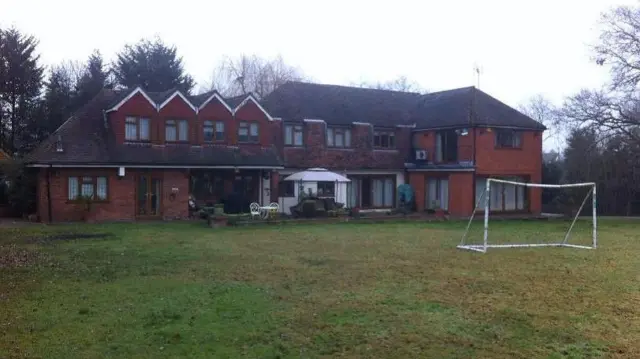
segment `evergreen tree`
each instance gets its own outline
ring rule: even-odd
[[[75,87],[76,94],[75,109],[79,108],[87,103],[101,91],[104,87],[111,88],[111,83],[107,71],[105,68],[101,53],[96,49],[89,57],[85,67]]]
[[[76,96],[74,80],[68,70],[63,66],[54,66],[51,70],[49,79],[45,87],[44,101],[46,114],[46,123],[41,123],[40,129],[45,135],[53,132],[68,119],[74,109],[74,102]]]
[[[43,69],[39,64],[39,57],[35,52],[38,42],[33,36],[24,34],[13,27],[2,32],[0,51],[0,61],[3,65],[0,74],[0,106],[1,110],[0,127],[2,131],[0,135],[0,142],[4,142],[10,153],[19,152],[24,144],[21,140],[25,138],[25,130],[35,114],[40,101],[39,97],[42,85]]]
[[[140,86],[149,91],[165,91],[172,88],[176,88],[188,94],[195,84],[193,79],[190,75],[186,74],[182,62],[182,58],[177,56],[177,49],[173,46],[167,46],[159,38],[153,41],[147,40],[142,40],[136,44],[132,45],[126,45],[124,49],[117,55],[117,60],[113,69],[117,83],[122,86],[130,88]]]

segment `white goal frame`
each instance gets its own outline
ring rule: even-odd
[[[565,247],[585,249],[597,249],[597,227],[596,204],[596,183],[592,182],[584,183],[562,184],[545,184],[517,182],[492,178],[488,178],[486,182],[486,187],[484,192],[477,202],[460,243],[456,248],[461,249],[485,253],[490,248],[507,248],[530,247]],[[489,244],[488,239],[488,234],[490,207],[490,195],[491,183],[502,183],[531,188],[561,188],[584,187],[591,187],[584,199],[562,241],[553,243],[523,244]],[[592,242],[591,246],[568,244],[571,231],[583,208],[587,200],[591,196],[592,202]],[[466,244],[465,241],[476,212],[484,198],[484,225],[483,244]]]

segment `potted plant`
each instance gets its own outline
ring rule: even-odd
[[[352,208],[351,209],[351,216],[354,218],[360,218],[360,208],[358,207],[354,207]]]

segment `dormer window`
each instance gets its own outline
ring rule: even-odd
[[[351,147],[351,130],[347,128],[329,127],[327,130],[327,147],[347,148]]]
[[[56,143],[56,152],[64,152],[63,146],[62,143],[62,139],[60,135],[58,135]]]
[[[395,148],[395,133],[392,131],[374,131],[374,148],[381,149],[391,149]]]
[[[150,141],[149,118],[134,117],[130,117],[126,117],[125,124],[125,140],[130,141]]]
[[[188,141],[188,124],[187,120],[167,120],[165,123],[165,140],[168,142],[184,141]]]
[[[240,122],[238,129],[238,142],[242,142],[247,143],[247,142],[254,143],[259,143],[259,130],[258,123]]]

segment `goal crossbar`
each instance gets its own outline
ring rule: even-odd
[[[562,247],[586,249],[597,249],[597,229],[596,206],[596,182],[564,184],[546,184],[518,182],[492,178],[488,178],[486,182],[486,186],[484,191],[478,200],[467,225],[461,241],[457,248],[460,249],[486,253],[488,248],[520,248],[543,247]],[[590,190],[584,198],[565,235],[562,241],[555,243],[503,244],[489,244],[488,239],[488,231],[490,207],[490,199],[491,183],[502,183],[533,188],[565,188],[590,187]],[[592,199],[592,246],[578,245],[567,243],[571,232],[577,220],[589,197]],[[465,243],[472,222],[475,216],[477,210],[484,199],[484,223],[483,244],[469,244]]]

